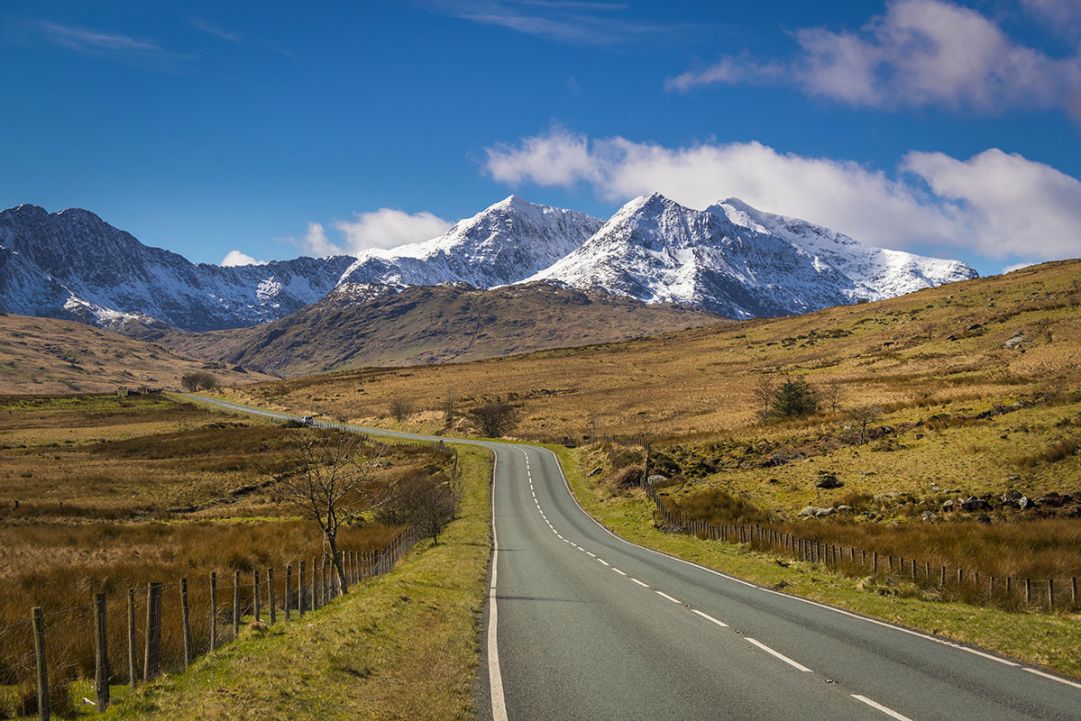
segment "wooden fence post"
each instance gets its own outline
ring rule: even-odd
[[[144,680],[149,681],[158,676],[160,672],[161,611],[162,593],[162,585],[158,582],[151,582],[147,588],[147,607],[144,662]]]
[[[321,559],[321,578],[320,582],[321,586],[320,593],[320,607],[325,606],[329,599],[329,593],[327,569],[327,559],[325,553]]]
[[[43,615],[41,607],[33,607],[32,612],[32,619],[34,635],[34,643],[37,671],[37,691],[38,713],[40,721],[49,721],[51,712],[50,697],[48,683],[48,673],[46,661],[45,632],[44,628]]]
[[[128,663],[129,685],[132,689],[137,685],[139,674],[137,656],[136,607],[136,592],[134,587],[128,588]]]
[[[1076,608],[1078,603],[1077,594],[1077,577],[1071,577],[1071,604]]]
[[[940,578],[939,585],[944,591],[946,586],[946,565],[942,565],[940,571]]]
[[[311,609],[315,610],[319,608],[319,600],[317,592],[318,586],[318,572],[317,559],[313,556],[312,560],[311,571],[310,591],[311,597]]]
[[[305,601],[306,588],[305,585],[306,581],[305,574],[305,560],[300,560],[299,565],[298,592],[298,614],[302,617],[307,609]]]
[[[218,644],[217,633],[218,628],[217,619],[217,582],[216,571],[212,571],[210,575],[210,623],[209,646],[211,651],[215,650]]]
[[[1032,598],[1032,587],[1030,578],[1026,577],[1025,580],[1025,600],[1026,604],[1031,604]]]
[[[260,575],[257,569],[253,571],[253,599],[254,619],[256,624],[261,623],[261,609],[260,586]]]
[[[286,569],[286,585],[284,599],[284,612],[286,621],[290,621],[292,602],[292,587],[293,573],[292,564],[287,564]]]
[[[99,712],[106,710],[110,701],[110,675],[108,655],[108,641],[106,623],[106,597],[104,593],[97,593],[95,597],[95,685],[97,708]]]
[[[1006,580],[1006,586],[1005,590],[1007,601],[1011,597],[1012,593],[1012,576],[1007,575]]]
[[[1049,610],[1054,610],[1055,604],[1055,595],[1054,578],[1048,578],[1047,581],[1048,606]]]
[[[272,626],[276,621],[276,606],[275,599],[274,578],[273,569],[269,566],[266,570],[267,590],[269,617],[269,622]]]
[[[189,667],[193,659],[193,648],[190,619],[190,608],[188,590],[188,583],[186,578],[182,578],[180,584],[183,657],[185,669]]]
[[[241,613],[240,592],[240,571],[234,571],[233,588],[233,598],[232,621],[234,640],[238,637]]]

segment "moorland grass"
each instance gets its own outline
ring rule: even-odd
[[[608,528],[625,539],[783,592],[969,644],[1081,678],[1081,659],[1075,651],[1081,647],[1081,615],[1010,612],[995,608],[925,598],[914,588],[911,593],[839,574],[818,565],[796,561],[770,553],[753,551],[742,545],[703,540],[687,535],[665,533],[654,525],[652,503],[641,494],[613,495],[587,478],[578,451],[554,446],[572,491],[585,510]]]

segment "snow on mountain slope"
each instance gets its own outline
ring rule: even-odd
[[[386,250],[372,250],[361,256],[342,276],[341,283],[384,283],[400,285],[433,285],[449,283],[465,283],[478,288],[489,288],[517,282],[556,262],[586,241],[602,224],[601,220],[582,213],[534,204],[513,195],[469,218],[460,221],[439,237],[427,241],[400,246]]]
[[[728,201],[700,212],[680,205],[658,194],[637,198],[626,204],[588,241],[562,259],[529,279],[561,282],[582,289],[601,289],[651,302],[679,303],[734,318],[795,314],[876,297],[886,297],[954,280],[975,277],[975,272],[957,261],[942,261],[864,246],[845,236],[800,221],[762,213],[738,201]]]
[[[960,261],[924,257],[905,252],[878,248],[865,245],[848,236],[803,220],[760,211],[736,198],[730,198],[710,207],[705,210],[722,215],[736,225],[780,238],[813,254],[842,272],[856,284],[850,293],[853,300],[875,300],[901,295],[924,288],[976,277],[975,271]]]
[[[52,214],[37,206],[23,205],[0,212],[0,240],[6,260],[0,258],[0,311],[65,318],[107,326],[126,319],[148,316],[186,330],[204,330],[245,326],[281,317],[321,298],[337,284],[340,275],[353,259],[342,256],[324,259],[302,258],[256,266],[225,267],[192,263],[176,253],[143,245],[131,235],[110,225],[89,211],[75,208]]]

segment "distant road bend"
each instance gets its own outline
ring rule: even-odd
[[[975,649],[774,591],[620,540],[588,516],[571,496],[554,453],[530,445],[441,438],[488,448],[496,455],[493,489],[493,550],[486,649],[487,696],[480,716],[497,721],[551,721],[623,719],[658,721],[703,719],[821,721],[873,720],[956,721],[1081,720],[1081,683]],[[197,399],[226,409],[284,419],[292,416],[202,397]],[[347,430],[415,440],[441,440],[435,437],[346,425]]]

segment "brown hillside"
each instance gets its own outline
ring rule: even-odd
[[[977,398],[1004,399],[1031,392],[1078,387],[1081,374],[1081,260],[1033,266],[1010,274],[949,285],[871,304],[838,307],[803,316],[732,323],[666,334],[653,338],[462,364],[403,369],[364,370],[257,385],[248,390],[259,401],[371,422],[386,417],[391,400],[405,400],[418,411],[412,425],[435,428],[442,400],[450,390],[463,407],[484,396],[509,395],[521,404],[520,435],[602,435],[707,436],[752,425],[756,420],[755,382],[762,376],[804,375],[816,385],[836,381],[843,389],[845,407],[869,403],[897,406],[940,403]]]
[[[622,340],[722,322],[714,316],[670,306],[652,306],[633,300],[560,288],[542,283],[483,290],[456,286],[412,287],[399,292],[362,285],[340,289],[322,301],[283,319],[250,328],[200,334],[171,332],[160,336],[160,341],[185,354],[285,375],[358,367],[422,365],[469,361],[540,350]]]
[[[206,362],[181,355],[157,344],[131,338],[76,322],[45,318],[0,315],[0,395],[19,394],[59,394],[112,392],[121,387],[137,388],[143,386],[160,387],[170,390],[180,389],[180,376],[187,372],[204,368]],[[210,371],[224,384],[236,384],[268,379],[266,375],[216,368]]]

